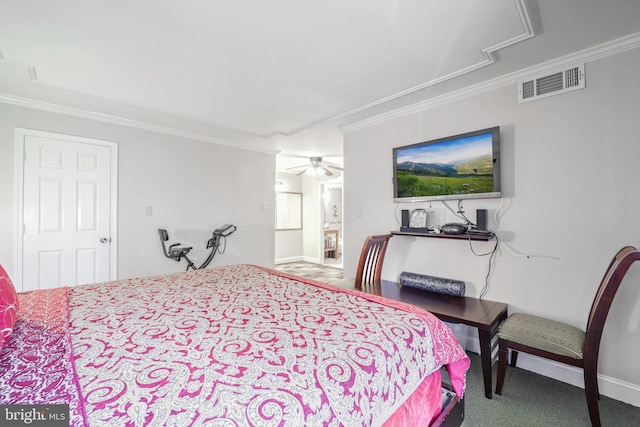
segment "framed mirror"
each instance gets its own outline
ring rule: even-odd
[[[288,192],[276,192],[276,231],[281,230],[302,230],[302,193]]]

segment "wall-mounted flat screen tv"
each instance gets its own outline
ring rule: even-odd
[[[500,197],[500,127],[485,129],[400,147],[393,148],[393,167],[394,201],[399,202],[412,202],[421,201]]]

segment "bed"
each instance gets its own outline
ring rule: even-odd
[[[434,316],[418,308],[384,298],[332,286],[253,265],[233,265],[160,276],[26,292],[17,294],[0,266],[1,298],[0,404],[68,404],[70,426],[375,426],[426,426],[435,421],[442,410],[441,367],[446,367],[454,394],[462,398],[469,360],[450,330]]]

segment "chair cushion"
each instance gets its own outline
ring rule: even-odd
[[[517,313],[508,317],[499,328],[498,334],[499,338],[526,345],[553,353],[567,356],[579,359],[583,358],[585,336],[585,332],[573,326],[564,323],[526,314]]]

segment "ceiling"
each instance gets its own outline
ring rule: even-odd
[[[341,165],[342,139],[340,128],[450,91],[531,66],[640,31],[640,2],[628,0],[481,0],[271,0],[193,0],[186,2],[151,0],[71,1],[0,0],[0,101],[40,108],[230,145],[280,153],[278,164],[281,169],[306,162],[306,156],[324,155],[330,162]]]

